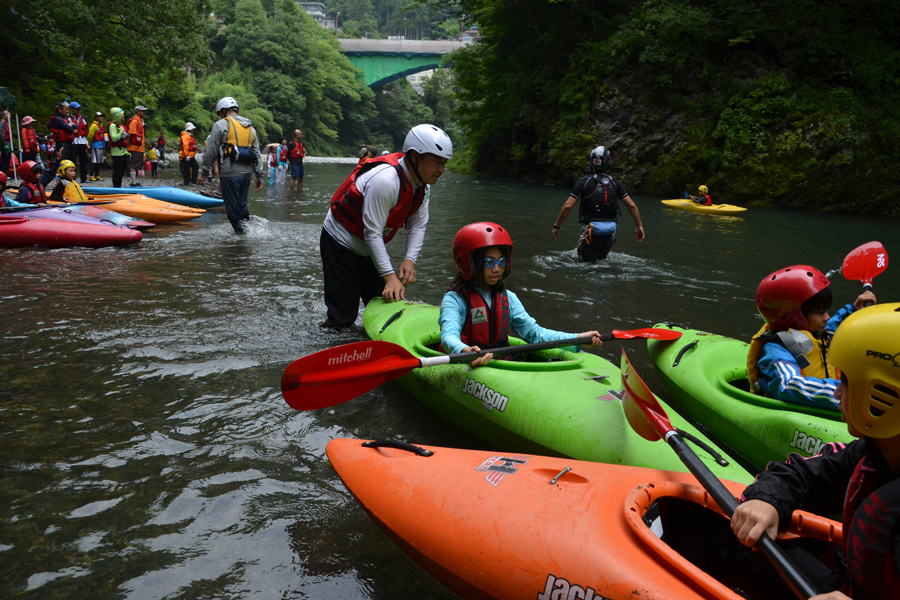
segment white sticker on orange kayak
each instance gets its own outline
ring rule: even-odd
[[[565,579],[556,577],[549,573],[548,575],[543,593],[538,593],[537,600],[610,600],[610,599],[598,593],[592,588],[572,584]]]
[[[510,398],[496,391],[482,383],[467,378],[464,384],[463,394],[469,394],[482,402],[483,408],[489,411],[496,410],[503,413]]]
[[[527,463],[528,456],[515,456],[509,457],[497,456],[493,456],[480,464],[476,469],[478,472],[489,472],[485,479],[495,487],[498,485],[505,475],[509,474],[511,475],[516,473],[519,466]]]

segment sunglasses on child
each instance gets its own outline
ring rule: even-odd
[[[501,268],[505,268],[508,262],[506,257],[501,257],[498,259],[491,257],[486,257],[484,260],[484,268],[490,269],[497,265]]]

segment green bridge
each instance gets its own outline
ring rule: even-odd
[[[451,41],[355,39],[339,39],[342,50],[354,66],[364,71],[366,86],[377,88],[397,79],[419,72],[442,67],[442,56],[450,51],[463,47],[465,42]]]

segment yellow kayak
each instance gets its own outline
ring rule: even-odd
[[[672,199],[670,200],[663,200],[661,203],[668,207],[677,209],[710,214],[727,215],[733,215],[745,212],[748,208],[726,204],[715,204],[707,206],[697,204],[689,199]]]
[[[103,204],[105,208],[134,218],[138,218],[153,223],[166,223],[194,219],[202,216],[206,211],[202,209],[192,208],[156,200],[137,194],[130,194],[126,195],[89,196],[87,202]],[[48,204],[58,204],[54,200]]]

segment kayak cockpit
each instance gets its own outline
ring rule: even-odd
[[[557,371],[581,368],[584,358],[578,354],[563,349],[557,348],[521,355],[523,360],[508,360],[494,359],[483,368],[490,368],[519,371]],[[440,342],[440,332],[432,332],[419,337],[414,344],[414,352],[422,356],[439,356],[445,354],[439,350]],[[510,337],[510,346],[526,344],[521,339]]]
[[[736,400],[775,410],[781,410],[817,416],[839,422],[841,421],[841,413],[837,411],[805,405],[789,403],[766,396],[762,396],[750,393],[750,384],[745,367],[725,369],[718,377],[718,387],[728,395]]]

